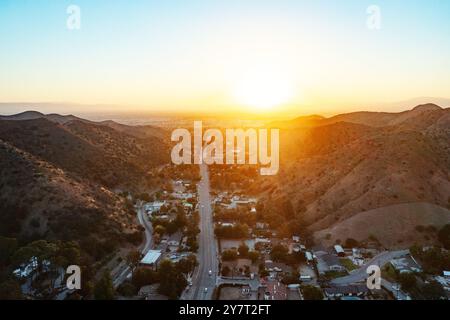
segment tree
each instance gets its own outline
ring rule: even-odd
[[[272,260],[275,261],[285,261],[288,254],[288,248],[284,246],[281,244],[276,244],[272,249],[270,255]]]
[[[35,258],[37,262],[37,273],[41,274],[43,270],[43,261],[49,261],[58,251],[58,246],[54,243],[48,242],[45,240],[39,240],[31,243],[26,246],[22,247],[16,251],[13,257],[13,260],[16,265],[24,264],[28,264],[32,258]]]
[[[321,290],[315,286],[307,285],[308,286],[303,286],[302,289],[303,296],[305,300],[323,300],[323,294]]]
[[[127,297],[131,297],[137,294],[137,289],[132,283],[128,282],[125,282],[119,286],[118,290],[117,290],[120,295]]]
[[[133,270],[136,268],[141,260],[142,256],[141,252],[136,250],[132,250],[134,251],[130,251],[126,257],[126,261],[129,267]]]
[[[438,238],[440,242],[441,242],[445,249],[450,250],[450,224],[446,224],[438,233]]]
[[[259,259],[260,255],[257,251],[249,251],[247,255],[247,256],[252,262],[253,263],[254,263]]]
[[[222,276],[227,277],[230,275],[231,271],[231,270],[228,266],[224,266],[222,269]]]
[[[132,284],[138,289],[144,286],[153,284],[159,281],[159,277],[157,272],[147,268],[138,268],[136,269],[135,269],[132,275]]]
[[[249,252],[249,248],[245,243],[241,243],[238,249],[239,255],[241,257],[247,257],[247,256]]]
[[[344,245],[347,248],[354,248],[359,246],[359,242],[356,240],[352,238],[347,238]]]
[[[166,228],[161,225],[157,225],[154,229],[154,233],[159,234],[161,236],[163,236],[166,232]]]
[[[237,259],[238,257],[237,252],[234,250],[226,250],[222,252],[222,260],[227,261],[232,261]]]
[[[177,262],[176,267],[177,271],[184,274],[188,274],[193,271],[198,264],[196,257],[196,256],[191,254],[186,258],[184,258]]]
[[[417,281],[417,280],[414,274],[412,273],[400,273],[398,279],[399,282],[401,286],[402,290],[408,292],[415,288]]]
[[[187,285],[187,282],[185,278],[181,273],[177,271],[173,263],[169,260],[164,260],[160,262],[158,274],[160,281],[159,292],[164,295],[165,295],[170,299],[177,299]]]
[[[429,282],[431,283],[426,284],[422,287],[420,291],[423,296],[426,300],[439,300],[443,297],[446,297],[446,293],[442,285],[435,281]]]
[[[115,292],[112,281],[111,276],[108,270],[104,272],[99,280],[95,285],[94,290],[94,295],[96,300],[113,300],[115,295]]]

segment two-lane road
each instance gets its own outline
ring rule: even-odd
[[[143,255],[144,255],[152,248],[153,244],[153,238],[152,233],[153,231],[151,223],[149,222],[144,210],[143,203],[139,202],[136,207],[138,222],[144,227],[145,231],[145,241],[139,248]],[[130,275],[132,271],[130,267],[123,261],[119,266],[117,271],[113,277],[113,283],[116,288],[127,279]]]
[[[193,276],[192,280],[193,284],[189,291],[184,293],[182,299],[201,300],[210,300],[216,285],[216,281],[218,273],[218,257],[216,241],[214,234],[214,230],[211,203],[210,194],[210,187],[208,169],[207,165],[203,164],[200,167],[201,180],[198,186],[199,201],[200,223],[199,246],[198,256],[199,266]]]
[[[397,251],[389,251],[383,252],[372,259],[357,270],[353,272],[349,275],[344,277],[337,278],[331,281],[332,284],[339,285],[345,285],[353,283],[361,282],[366,280],[368,276],[367,272],[367,268],[372,265],[376,265],[382,267],[392,259],[404,256],[408,254],[410,250],[401,250]]]

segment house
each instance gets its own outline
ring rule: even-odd
[[[423,270],[422,269],[414,259],[409,255],[407,255],[407,256],[390,260],[390,262],[394,269],[400,273],[407,273],[420,272]]]
[[[256,222],[256,229],[261,230],[265,229],[269,226],[268,225],[267,223],[260,222]]]
[[[366,296],[369,292],[369,291],[366,285],[358,284],[354,285],[336,286],[334,286],[323,289],[327,298],[332,299],[351,296],[361,297]]]
[[[292,238],[292,240],[296,243],[300,242],[300,237],[296,235],[293,235]]]
[[[437,282],[441,284],[445,291],[450,291],[450,278],[449,273],[448,271],[444,271],[443,276],[436,276],[435,279]]]
[[[304,253],[306,254],[305,255],[307,262],[313,262],[314,259],[312,253],[308,251]]]
[[[13,274],[19,278],[27,278],[35,272],[38,268],[38,261],[37,257],[32,256],[27,264],[23,264],[17,269],[13,271]],[[50,261],[46,260],[45,260],[43,261],[42,262],[42,267],[44,271],[48,271],[49,270],[51,265]]]
[[[230,272],[229,277],[244,277],[251,278],[252,273],[253,274],[257,274],[258,272],[258,266],[254,265],[250,259],[245,259],[242,258],[231,261],[223,261],[222,264],[222,268],[227,267],[229,268]]]
[[[147,267],[156,270],[162,254],[163,253],[159,250],[149,250],[142,260],[140,262],[140,266],[145,267]]]
[[[274,280],[262,280],[261,283],[261,290],[263,293],[262,295],[264,300],[287,300],[287,286],[278,281]]]
[[[352,251],[352,256],[356,259],[362,259],[363,257],[361,250],[357,248],[353,248]]]
[[[161,208],[167,203],[164,201],[153,201],[155,202],[146,203],[144,206],[145,211],[150,214],[160,212]]]
[[[287,273],[291,273],[293,271],[292,267],[289,266],[283,263],[278,262],[274,262],[271,260],[266,260],[265,263],[265,268],[269,273],[269,277],[273,279],[277,278],[279,274]]]
[[[233,223],[220,223],[220,226],[223,227],[233,227],[236,225]]]
[[[326,253],[319,256],[317,256],[317,260],[318,264],[317,265],[319,272],[319,274],[325,274],[326,272],[333,271],[345,271],[345,269],[340,262],[338,257],[337,256]]]
[[[345,257],[345,252],[342,246],[340,245],[336,245],[335,244],[334,249],[336,253],[339,257]]]

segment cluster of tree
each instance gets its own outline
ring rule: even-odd
[[[124,282],[118,289],[119,294],[126,296],[135,296],[141,287],[158,283],[160,284],[159,288],[159,292],[167,296],[171,299],[177,299],[187,284],[186,275],[193,272],[198,263],[194,254],[187,257],[182,259],[176,263],[173,263],[169,260],[162,260],[158,267],[158,271],[146,268],[139,267],[134,270],[131,281]],[[134,263],[137,259],[132,259],[132,265],[136,265]],[[133,257],[134,253],[130,256]]]
[[[198,226],[200,218],[198,212],[194,212],[189,220],[188,220],[185,231],[185,235],[187,238],[187,247],[188,245],[190,251],[195,253],[198,249],[198,245],[197,236],[200,232],[200,230]]]
[[[249,250],[248,246],[243,243],[239,246],[238,250],[231,249],[225,250],[222,253],[222,260],[225,261],[231,261],[235,260],[239,258],[245,258],[249,259],[254,263],[258,260],[260,256],[259,252]]]
[[[234,189],[251,190],[253,186],[253,181],[260,176],[259,175],[258,166],[254,165],[240,165],[236,166],[222,165],[214,165],[210,167],[211,169],[210,180],[213,188],[219,190],[227,190]]]
[[[76,241],[80,244],[81,250],[89,255],[93,261],[99,261],[109,255],[117,249],[120,243],[127,242],[134,244],[140,242],[141,237],[138,233],[130,234],[123,233],[119,223],[105,219],[103,211],[94,208],[90,209],[73,207],[66,208],[68,211],[63,214],[53,217],[48,222],[49,233],[55,238],[65,241]]]
[[[236,209],[225,209],[221,207],[216,207],[214,214],[214,220],[222,222],[230,221],[237,222],[251,226],[254,226],[256,222],[256,215],[250,212],[250,207],[240,207]]]
[[[227,239],[242,239],[248,237],[249,233],[249,229],[247,225],[245,224],[238,223],[238,224],[231,226],[217,226],[215,229],[215,233],[218,238]]]
[[[435,281],[431,281],[427,283],[423,283],[418,281],[416,275],[413,273],[399,273],[396,280],[400,283],[402,290],[409,293],[415,299],[435,300],[439,300],[446,296],[446,293],[444,289],[439,283]]]
[[[83,261],[79,245],[75,242],[53,241],[40,240],[29,243],[21,247],[18,246],[18,241],[14,238],[10,238],[0,237],[0,286],[2,289],[0,295],[3,299],[16,299],[21,296],[19,282],[21,280],[12,276],[12,271],[17,268],[28,265],[34,258],[36,263],[36,269],[32,278],[32,285],[41,291],[52,292],[57,277],[59,276],[61,269],[65,270],[68,266],[74,264],[81,265]],[[44,286],[45,281],[49,284]]]
[[[281,237],[291,237],[294,235],[302,235],[305,239],[308,235],[304,215],[304,209],[295,209],[290,199],[284,196],[282,197],[269,198],[263,203],[259,203],[257,207],[257,216],[258,221],[262,221],[268,224],[271,230],[277,230],[278,235]]]
[[[224,250],[222,253],[222,260],[225,261],[232,261],[237,259],[238,257],[238,253],[237,251],[232,249],[227,249],[229,250]]]
[[[428,248],[425,250],[419,246],[414,246],[410,248],[411,254],[416,258],[420,260],[422,266],[425,273],[434,274],[441,274],[445,270],[450,270],[450,253],[445,251],[438,247]]]
[[[302,286],[301,289],[303,296],[305,300],[323,300],[323,294],[320,288],[314,286],[308,285],[304,286]]]
[[[306,261],[306,259],[304,253],[300,251],[297,252],[293,252],[289,254],[289,251],[287,247],[281,244],[276,244],[278,245],[273,246],[270,253],[271,259],[276,262],[281,262],[285,263],[289,265],[297,265],[301,263]]]
[[[94,296],[96,300],[113,300],[115,297],[115,292],[111,276],[109,270],[105,270],[99,280],[95,283],[94,292]]]
[[[162,236],[165,234],[169,234],[169,235],[173,234],[179,230],[183,229],[187,224],[186,214],[182,211],[178,211],[174,220],[166,220],[155,217],[152,220],[152,224],[154,229],[154,233],[159,234],[157,235]]]

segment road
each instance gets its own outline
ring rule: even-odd
[[[365,272],[370,265],[378,265],[380,268],[390,261],[392,259],[400,257],[405,255],[409,253],[409,250],[401,250],[399,251],[387,251],[380,254],[376,256],[357,270],[353,272],[349,275],[344,277],[337,278],[331,281],[332,284],[339,285],[343,285],[365,281],[369,275]]]
[[[216,240],[214,234],[214,229],[212,217],[212,212],[210,194],[210,187],[208,169],[207,164],[202,164],[200,167],[201,180],[198,185],[200,221],[199,247],[198,256],[199,266],[195,271],[192,280],[192,287],[182,295],[182,299],[193,300],[211,300],[213,292],[216,286],[216,281],[218,273],[218,256]],[[208,274],[211,269],[212,275]],[[205,292],[205,287],[208,290]]]
[[[144,256],[152,247],[153,245],[153,239],[152,235],[153,231],[151,223],[149,222],[142,203],[138,203],[137,208],[137,217],[140,224],[144,227],[145,231],[145,242],[140,246],[140,250]],[[117,287],[130,276],[132,271],[130,267],[124,262],[122,262],[114,276],[113,281],[114,287]]]

